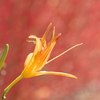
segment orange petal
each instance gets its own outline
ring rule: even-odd
[[[29,63],[30,63],[31,59],[34,60],[34,57],[32,57],[33,55],[33,53],[30,53],[27,57],[24,64],[24,67],[28,67]]]
[[[38,72],[34,72],[29,75],[29,77],[32,77],[42,75],[56,75],[65,76],[73,78],[78,79],[77,77],[71,74],[59,72],[46,71],[42,71]]]
[[[61,34],[58,34],[54,39],[50,41],[46,48],[41,54],[39,58],[40,59],[40,63],[39,61],[37,68],[33,71],[38,71],[42,69],[47,62],[54,47],[58,38]]]
[[[43,35],[41,40],[43,45],[45,44],[45,41],[48,33],[52,25],[52,23],[50,23],[45,32],[44,35]]]
[[[55,33],[55,26],[53,29],[52,39],[54,39]]]
[[[41,51],[42,47],[41,41],[40,38],[39,38],[34,35],[31,35],[27,38],[31,38],[36,39],[36,45],[34,51],[34,55],[38,53],[37,52]]]

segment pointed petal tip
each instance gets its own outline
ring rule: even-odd
[[[52,23],[48,24],[51,25],[52,25]]]
[[[69,74],[67,72],[65,76],[76,79],[78,79],[75,75]]]
[[[76,76],[71,74],[65,73],[65,75],[63,75],[71,78],[78,79]]]
[[[62,33],[57,34],[60,36]]]
[[[56,41],[61,35],[61,33],[59,33],[56,37]]]
[[[55,26],[54,25],[53,30],[55,30]]]
[[[52,24],[51,22],[48,26],[49,30],[51,28]]]
[[[78,79],[76,76],[71,74],[65,73],[60,72],[59,75],[64,76],[70,77],[71,78]]]
[[[78,77],[74,76],[71,78],[78,79]]]

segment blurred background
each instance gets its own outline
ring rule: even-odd
[[[51,71],[57,71],[70,73],[76,75],[78,78],[78,80],[66,77],[59,76],[55,76],[47,75],[24,79],[19,82],[11,89],[7,95],[7,100],[100,100],[100,0],[0,0],[0,51],[1,53],[6,43],[10,45],[10,49],[6,60],[2,70],[0,72],[0,97],[3,89],[19,75],[23,69],[24,62],[28,54],[34,50],[34,44],[26,42],[28,35],[35,35],[41,37],[45,31],[48,25],[52,22],[53,26],[48,36],[48,40],[51,35],[53,27],[56,26],[56,33],[62,33],[62,34],[57,43],[52,53],[51,58],[52,58],[61,53],[72,46],[78,43],[85,43],[81,46],[75,48],[59,58],[52,62],[46,65],[42,70]]]

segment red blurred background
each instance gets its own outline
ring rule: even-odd
[[[11,89],[7,95],[7,100],[100,100],[100,78],[99,80],[100,74],[100,36],[100,0],[0,0],[0,53],[4,47],[7,42],[10,46],[10,50],[3,68],[0,72],[0,96],[3,91],[3,89],[19,75],[23,69],[23,65],[27,55],[34,50],[34,45],[31,43],[26,42],[28,36],[33,34],[39,37],[41,37],[46,29],[48,25],[51,21],[56,28],[56,33],[62,33],[62,34],[55,47],[52,53],[51,58],[56,56],[70,47],[78,43],[84,43],[83,45],[74,49],[70,51],[66,54],[47,65],[42,69],[45,70],[56,71],[67,72],[76,75],[79,79],[77,80],[66,77],[58,76],[50,76],[48,75],[44,76],[40,76],[27,79],[24,79],[19,82]],[[52,31],[49,32],[48,39],[51,34]]]

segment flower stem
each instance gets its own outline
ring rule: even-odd
[[[6,99],[6,96],[5,96],[8,91],[19,81],[23,78],[21,75],[19,76],[11,83],[5,88],[2,94],[2,100]]]

